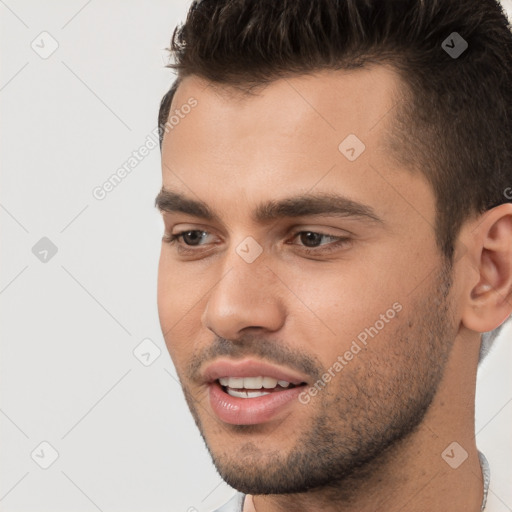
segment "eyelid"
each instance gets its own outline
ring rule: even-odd
[[[198,232],[205,233],[209,236],[213,236],[218,238],[217,234],[216,236],[212,231],[199,227],[200,228],[196,227],[192,228],[179,229],[174,234],[171,230],[171,236],[180,237],[184,234],[190,232]]]
[[[298,224],[293,226],[287,231],[291,231],[294,235],[298,233],[305,232],[312,232],[320,234],[327,236],[338,237],[351,237],[356,236],[352,232],[346,229],[332,226],[333,227],[320,227],[313,225]]]
[[[287,240],[295,240],[297,236],[303,233],[314,233],[322,237],[334,239],[334,241],[329,243],[313,247],[309,247],[299,244],[286,241],[286,245],[292,245],[298,247],[303,254],[320,256],[325,256],[333,252],[339,251],[352,241],[353,236],[341,235],[335,235],[331,233],[326,233],[322,230],[316,229],[301,228],[294,231]],[[212,250],[212,244],[201,244],[196,246],[178,243],[185,233],[194,232],[206,233],[208,235],[213,235],[210,231],[195,226],[193,229],[182,229],[177,232],[169,234],[164,234],[162,241],[174,246],[179,254],[186,255],[196,255],[201,256]]]
[[[328,238],[334,239],[334,241],[314,247],[308,247],[304,245],[293,243],[289,243],[289,245],[294,245],[300,248],[301,252],[308,255],[316,255],[321,257],[340,250],[352,241],[352,237],[344,235],[335,235],[317,230],[309,229],[300,229],[292,234],[291,240],[295,240],[299,234],[306,233],[313,233]]]
[[[335,228],[333,227],[329,228],[323,227],[321,228],[313,226],[303,225],[294,225],[283,230],[278,233],[278,237],[285,237],[287,232],[291,232],[290,238],[296,237],[300,233],[307,232],[311,232],[325,236],[325,237],[340,238],[354,237],[353,233],[345,229]],[[210,235],[218,236],[209,229],[211,228],[205,228],[200,225],[194,225],[191,227],[180,228],[173,233],[174,229],[169,229],[170,233],[167,233],[167,236],[177,236],[190,231],[199,231],[208,233]],[[334,233],[330,230],[338,230],[341,232]]]
[[[215,236],[214,234],[207,230],[199,228],[195,228],[191,229],[182,229],[175,232],[165,232],[163,239],[165,241],[175,241],[181,238],[182,240],[183,235],[190,232],[196,232],[205,233],[210,236]],[[195,246],[188,246],[184,243],[184,247],[189,247],[191,248],[196,247],[200,247],[203,245]],[[208,244],[203,244],[206,245]]]

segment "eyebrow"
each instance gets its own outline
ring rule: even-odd
[[[331,193],[309,193],[276,200],[272,200],[259,204],[252,213],[252,220],[257,223],[264,224],[281,218],[325,215],[339,217],[354,217],[377,223],[383,224],[383,221],[370,206],[355,201],[343,196]],[[203,201],[193,199],[182,194],[162,187],[155,200],[155,206],[161,212],[173,213],[178,212],[213,222],[220,222],[220,217]]]

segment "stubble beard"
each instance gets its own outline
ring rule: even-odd
[[[290,494],[325,489],[349,499],[359,481],[367,479],[385,463],[388,454],[420,426],[440,384],[456,332],[450,317],[448,295],[451,285],[451,271],[444,266],[431,282],[431,286],[407,309],[415,313],[393,319],[369,344],[367,350],[362,351],[308,404],[299,406],[311,408],[311,419],[306,423],[290,426],[290,436],[298,432],[293,448],[287,451],[265,449],[264,443],[251,441],[251,434],[258,431],[259,425],[232,426],[238,440],[241,433],[247,436],[247,441],[234,443],[232,449],[223,451],[209,443],[198,406],[184,387],[186,400],[219,474],[232,487],[246,494]],[[387,352],[378,347],[379,343],[386,344]]]

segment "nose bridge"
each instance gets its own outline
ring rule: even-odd
[[[210,291],[202,317],[203,325],[213,331],[218,335],[227,338],[236,338],[240,330],[249,327],[258,327],[270,330],[276,330],[280,328],[284,320],[284,306],[281,301],[276,278],[268,266],[268,261],[261,246],[253,239],[248,237],[226,254],[223,261],[221,278]]]
[[[251,303],[250,296],[253,300],[257,299],[258,294],[269,288],[272,284],[272,273],[268,267],[269,262],[268,257],[263,248],[253,237],[247,235],[242,241],[237,244],[233,244],[225,254],[223,264],[223,277],[219,282],[217,288],[218,291],[225,287],[230,294],[239,294],[244,301],[246,297]]]

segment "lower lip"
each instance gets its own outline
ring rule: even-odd
[[[299,386],[281,391],[272,392],[263,396],[252,398],[243,398],[231,396],[225,392],[217,381],[209,385],[209,398],[212,409],[219,419],[226,423],[237,425],[251,425],[263,423],[272,419],[294,400],[297,400],[297,398],[305,386]]]

